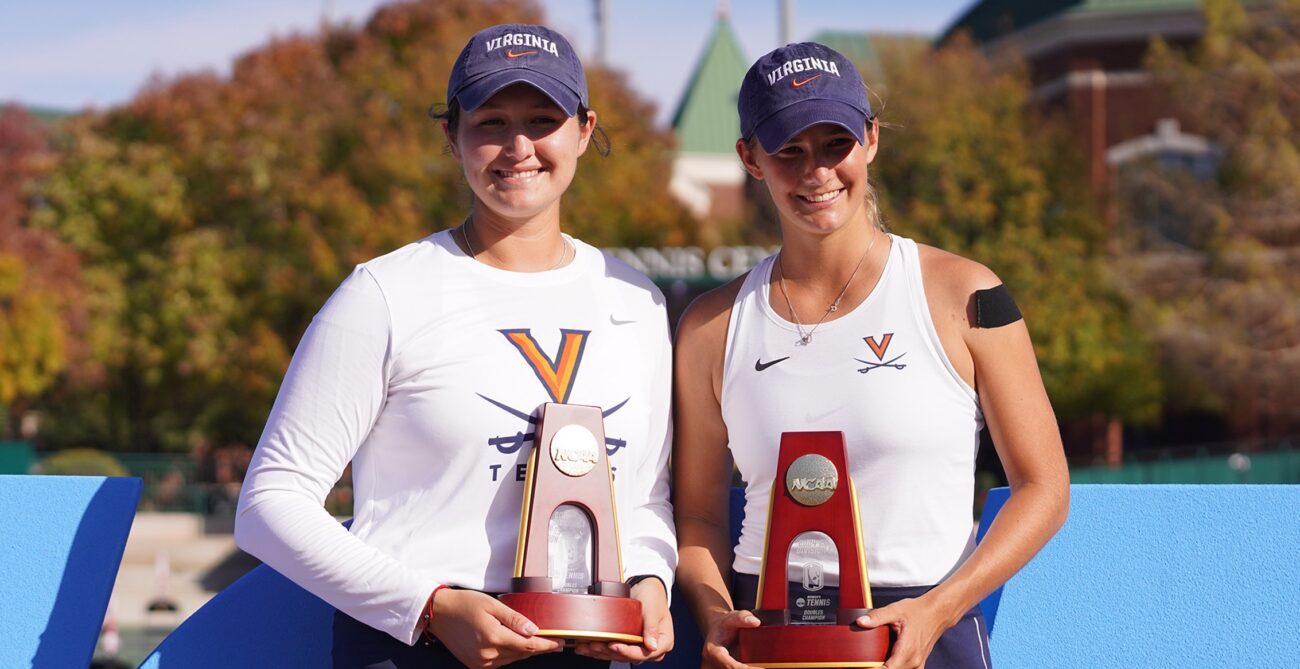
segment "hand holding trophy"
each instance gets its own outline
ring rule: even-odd
[[[500,596],[501,601],[537,624],[539,636],[561,639],[568,643],[583,641],[617,641],[636,644],[642,643],[642,603],[630,597],[630,589],[623,577],[612,481],[605,445],[603,418],[599,407],[549,403],[543,406],[534,449],[528,461],[514,576],[510,592]]]
[[[759,627],[738,629],[738,660],[756,667],[880,667],[890,652],[890,629],[861,629],[852,623],[872,607],[861,536],[856,490],[848,472],[844,435],[840,432],[783,432],[771,500],[755,615],[761,623]],[[822,594],[825,555],[836,552],[839,570],[839,604]],[[801,570],[797,597],[791,602],[788,565],[797,559]]]

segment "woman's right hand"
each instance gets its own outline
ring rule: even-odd
[[[733,658],[730,649],[735,647],[738,635],[737,629],[758,627],[760,622],[751,612],[743,610],[737,610],[725,614],[714,620],[705,639],[702,654],[702,667],[729,669],[755,669],[749,665],[744,664]]]
[[[559,641],[533,636],[538,628],[530,620],[489,595],[476,591],[445,588],[439,591],[434,597],[430,631],[460,662],[473,669],[486,669],[500,667],[541,653],[558,652],[564,648]]]

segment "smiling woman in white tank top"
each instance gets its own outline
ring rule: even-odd
[[[763,56],[747,74],[738,100],[743,134],[736,147],[748,173],[766,184],[780,216],[784,248],[744,276],[697,299],[680,322],[676,349],[674,493],[680,560],[677,579],[706,635],[703,666],[741,668],[729,650],[739,628],[759,625],[750,611],[764,548],[767,515],[781,433],[793,431],[844,432],[876,607],[855,623],[868,628],[890,625],[899,634],[886,664],[891,669],[988,667],[987,638],[976,604],[1024,565],[1063,524],[1068,508],[1068,476],[1055,418],[1042,384],[1027,329],[997,276],[980,264],[883,231],[868,178],[868,165],[877,157],[879,134],[862,81],[846,57],[817,43],[791,44]],[[1012,496],[978,548],[973,543],[971,516],[979,432],[987,424],[1011,485]],[[727,481],[733,460],[745,483],[745,517],[734,553],[727,539]],[[829,586],[838,584],[833,563],[825,575]],[[735,593],[726,586],[734,569]]]

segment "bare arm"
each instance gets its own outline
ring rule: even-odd
[[[950,624],[1021,569],[1061,527],[1067,517],[1069,500],[1068,473],[1059,430],[1041,378],[1026,325],[1023,320],[996,329],[968,328],[965,338],[974,363],[978,391],[985,418],[1011,488],[1011,495],[975,552],[950,578],[931,593],[951,615]]]
[[[746,613],[735,613],[725,579],[733,558],[729,537],[728,495],[732,468],[726,428],[721,413],[720,396],[727,325],[731,307],[742,279],[702,296],[693,303],[679,324],[675,357],[673,491],[679,550],[677,582],[705,636],[704,662],[706,666],[743,667],[732,659],[726,649],[736,627],[753,618]]]
[[[1011,486],[1011,496],[977,549],[948,579],[920,598],[904,601],[873,611],[865,626],[892,625],[900,630],[899,641],[888,663],[891,669],[922,666],[939,635],[959,621],[962,615],[1022,568],[1064,524],[1069,505],[1068,471],[1056,419],[1043,385],[1027,327],[1023,320],[995,328],[977,328],[971,304],[974,291],[999,286],[999,278],[980,264],[930,248],[922,252],[922,267],[931,314],[947,355],[964,379],[976,388],[986,422]]]

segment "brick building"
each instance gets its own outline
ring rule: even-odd
[[[1106,191],[1124,163],[1149,158],[1199,171],[1213,169],[1214,147],[1196,133],[1196,120],[1181,114],[1176,103],[1159,94],[1143,66],[1152,39],[1158,36],[1174,46],[1189,46],[1197,41],[1205,28],[1199,0],[981,0],[959,16],[936,42],[941,44],[964,32],[993,59],[1018,56],[1028,64],[1033,85],[1033,100],[1043,108],[1066,113],[1089,162],[1090,182],[1098,192]]]

